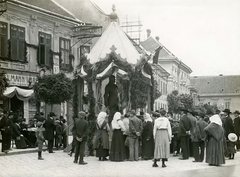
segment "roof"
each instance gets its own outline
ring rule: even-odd
[[[112,21],[108,26],[102,35],[94,46],[90,52],[88,56],[88,59],[90,59],[90,63],[94,63],[104,59],[106,56],[112,52],[116,52],[122,59],[126,59],[126,61],[132,64],[136,64],[138,59],[140,59],[140,55],[130,40],[121,28],[117,22],[113,21]]]
[[[199,94],[240,94],[240,75],[229,75],[227,76],[199,76],[191,77],[190,79],[190,83],[197,89]]]
[[[33,6],[40,8],[53,13],[61,15],[65,17],[72,18],[70,19],[75,19],[76,21],[76,18],[69,12],[58,4],[56,1],[52,0],[17,0],[17,1]]]
[[[157,52],[155,53],[156,55],[158,51],[158,59],[160,64],[168,62],[174,62],[181,65],[182,69],[189,73],[193,72],[192,71],[190,67],[189,67],[184,63],[180,60],[173,54],[164,46],[161,43],[151,36],[149,36],[146,40],[140,43],[143,48],[147,51],[152,53]],[[159,48],[160,46],[160,50],[156,50]]]
[[[159,52],[159,59],[164,58],[175,58],[175,56],[164,46],[158,41],[152,37],[150,35],[146,40],[140,43],[143,48],[148,51],[152,53],[158,48],[161,47],[161,50]]]

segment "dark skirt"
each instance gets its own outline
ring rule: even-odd
[[[112,137],[111,149],[110,150],[110,155],[109,157],[110,161],[124,161],[125,159],[125,149],[123,133],[122,133],[121,129],[114,129]]]
[[[148,141],[145,139],[142,140],[142,155],[143,159],[152,159],[154,155],[154,142],[153,137]]]
[[[108,149],[104,149],[102,145],[100,145],[96,150],[96,157],[105,157],[109,156],[109,150]]]
[[[27,148],[27,145],[24,137],[20,136],[20,139],[15,139],[15,144],[17,149],[23,149]]]

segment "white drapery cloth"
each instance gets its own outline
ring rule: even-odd
[[[33,97],[34,95],[34,90],[32,89],[28,90],[26,89],[22,89],[18,87],[14,86],[12,87],[7,87],[3,94],[4,96],[8,98],[12,98],[15,94],[16,95],[18,99],[22,101],[26,101]]]

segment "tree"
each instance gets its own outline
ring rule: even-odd
[[[5,73],[3,72],[4,73],[0,73],[0,99],[2,97],[4,92],[8,85],[7,78],[5,77]]]
[[[42,77],[38,77],[38,79],[36,83],[35,83],[33,87],[35,94],[37,100],[45,102],[47,104],[51,105],[51,112],[52,110],[52,106],[55,104],[60,104],[71,99],[72,97],[73,92],[72,85],[72,81],[68,78],[62,73],[58,73],[60,74],[45,75]]]
[[[180,105],[181,103],[180,107],[182,107],[186,109],[192,109],[193,107],[193,99],[191,95],[189,94],[181,94],[180,96],[179,94]]]
[[[169,112],[173,112],[171,113],[176,114],[179,112],[180,101],[179,100],[178,92],[179,91],[175,90],[167,96],[168,108]]]

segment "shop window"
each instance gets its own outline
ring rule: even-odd
[[[1,22],[0,23],[0,57],[6,58],[7,56],[7,23]]]
[[[50,66],[50,59],[51,43],[51,36],[52,35],[48,34],[42,32],[39,32],[39,57],[38,55],[39,59],[39,64],[41,65]]]
[[[10,25],[10,32],[11,50],[11,59],[19,61],[25,61],[26,59],[25,36],[25,29],[26,28],[13,25]]]
[[[72,64],[72,60],[71,62],[69,55],[70,57],[70,41],[69,39],[61,38],[60,39],[59,50],[61,54],[61,68],[65,69],[69,69]]]

